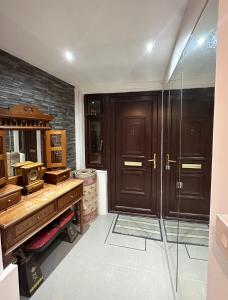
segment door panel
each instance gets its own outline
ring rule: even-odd
[[[111,154],[111,210],[132,213],[155,215],[159,214],[158,213],[157,178],[158,168],[154,168],[154,162],[149,161],[157,151],[158,135],[158,96],[131,96],[114,96],[111,100],[112,121],[111,132],[112,139]]]
[[[182,99],[182,116],[181,127],[178,125],[180,121],[180,96],[176,91],[171,94],[170,100],[166,100],[166,126],[164,138],[169,141],[164,143],[164,148],[166,153],[170,153],[170,157],[177,162],[170,165],[170,169],[164,168],[164,185],[165,189],[164,196],[165,207],[164,211],[165,217],[180,217],[184,218],[209,220],[210,202],[211,163],[212,151],[213,117],[213,109],[214,89],[193,89],[191,90],[183,90]],[[183,182],[183,187],[178,194],[176,187],[176,183],[179,179],[179,173],[181,182]],[[178,145],[179,139],[181,142],[180,148]],[[164,161],[165,167],[168,163]]]

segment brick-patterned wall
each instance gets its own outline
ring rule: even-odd
[[[0,106],[5,107],[12,106],[16,104],[31,104],[39,107],[44,113],[48,113],[54,115],[55,119],[52,123],[54,128],[63,128],[67,129],[67,152],[68,166],[75,170],[75,120],[74,97],[74,87],[71,85],[39,69],[24,61],[1,50],[0,51]]]

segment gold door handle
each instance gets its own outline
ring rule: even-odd
[[[168,154],[166,154],[166,169],[169,170],[170,170],[170,166],[171,168],[170,163],[176,163],[176,161],[175,160],[171,160],[170,157],[170,155]]]
[[[155,154],[154,152],[153,159],[149,159],[148,162],[153,162],[153,168],[156,169],[156,152]]]

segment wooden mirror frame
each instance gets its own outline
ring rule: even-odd
[[[0,108],[0,130],[40,130],[44,132],[51,129],[50,121],[54,120],[54,116],[41,112],[38,108],[32,105],[26,105],[21,104],[6,108]],[[6,183],[16,184],[20,184],[20,176],[12,176],[7,179]],[[42,139],[44,136],[42,133]],[[42,144],[45,145],[45,143]],[[46,168],[44,171],[45,172]]]

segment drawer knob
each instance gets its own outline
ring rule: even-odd
[[[73,199],[75,197],[72,195],[70,195],[70,198]]]
[[[12,202],[9,198],[8,203],[10,204]]]

